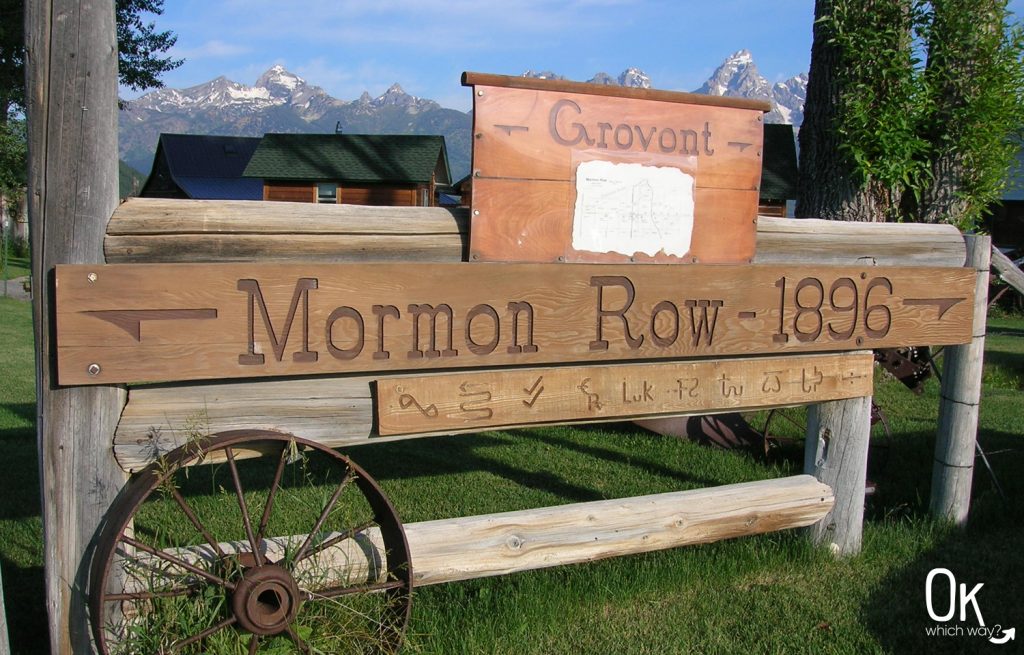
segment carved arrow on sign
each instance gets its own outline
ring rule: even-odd
[[[165,310],[103,310],[82,312],[119,327],[130,335],[137,341],[141,341],[141,321],[196,319],[203,320],[217,318],[217,309],[167,309]]]
[[[946,313],[953,307],[964,300],[964,298],[905,298],[902,303],[906,306],[924,306],[933,305],[937,307],[939,311],[938,318],[940,321]]]

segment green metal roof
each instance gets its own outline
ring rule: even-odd
[[[437,180],[439,184],[450,184],[450,170],[443,136],[425,135],[302,134],[267,133],[264,137],[245,170],[243,176],[279,180],[339,181],[370,183],[429,183],[435,170],[439,172]]]

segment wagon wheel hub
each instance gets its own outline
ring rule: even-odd
[[[275,635],[285,631],[296,617],[302,597],[293,576],[285,569],[273,563],[245,570],[242,580],[237,585],[232,597],[232,610],[240,626],[251,633],[259,635]]]

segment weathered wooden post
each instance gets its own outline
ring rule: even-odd
[[[834,489],[836,504],[822,520],[808,528],[811,538],[817,543],[828,546],[836,555],[852,555],[860,552],[863,525],[864,497],[870,430],[871,396],[811,405],[808,409],[808,421],[805,445],[805,472]]]
[[[991,237],[981,235],[965,236],[967,248],[966,266],[975,269],[977,273],[974,301],[972,336],[971,343],[948,347],[944,354],[944,373],[942,382],[939,418],[930,507],[932,514],[952,520],[957,525],[966,524],[969,508],[975,455],[986,323],[989,272],[991,253]]]
[[[32,270],[36,292],[34,296],[38,423],[45,549],[46,587],[52,653],[81,653],[90,651],[89,632],[85,614],[86,569],[82,558],[103,516],[125,479],[111,454],[108,440],[123,406],[124,394],[117,386],[57,387],[55,375],[53,313],[54,265],[58,263],[102,263],[104,228],[117,203],[117,56],[114,3],[75,0],[29,1],[26,6],[27,100],[29,131],[29,207],[32,241]]]

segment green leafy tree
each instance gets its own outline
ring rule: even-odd
[[[1024,42],[1019,25],[1012,23],[1003,0],[817,0],[805,120],[801,132],[801,189],[796,215],[862,221],[903,220],[954,223],[965,229],[978,223],[989,203],[997,199],[1018,144],[1016,137],[1024,121],[1024,74],[1020,65]]]
[[[184,61],[164,55],[176,43],[176,36],[169,31],[159,31],[153,22],[146,19],[148,15],[162,15],[164,0],[115,0],[119,57],[119,81],[122,86],[138,91],[162,87],[161,75],[180,66]],[[24,37],[24,0],[0,0],[0,122],[6,122],[10,115],[24,112],[25,102]]]

